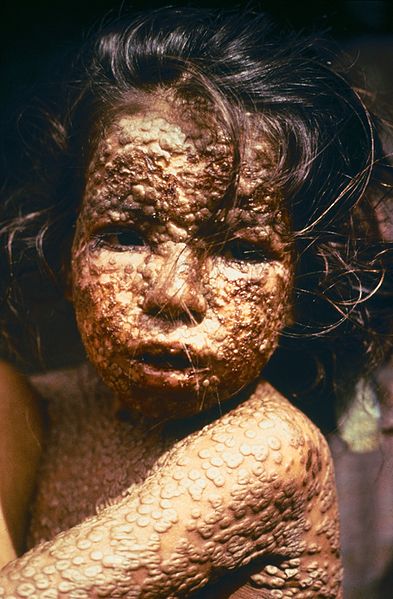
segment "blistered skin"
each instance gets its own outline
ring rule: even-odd
[[[88,355],[105,384],[87,367],[34,381],[48,405],[50,432],[41,471],[30,531],[30,551],[0,572],[0,597],[38,599],[116,597],[155,599],[199,598],[330,599],[342,598],[337,505],[331,460],[325,439],[310,421],[258,375],[275,348],[280,330],[291,318],[292,262],[288,221],[279,192],[268,188],[273,153],[256,118],[249,117],[237,204],[226,213],[214,213],[228,186],[231,156],[230,145],[212,116],[185,103],[168,104],[158,101],[116,117],[93,155],[73,245],[72,292],[78,322]]]
[[[245,402],[210,424],[178,441],[169,449],[161,447],[162,455],[153,467],[149,455],[152,445],[158,447],[159,432],[142,430],[142,422],[119,420],[103,399],[94,407],[93,397],[82,405],[57,401],[50,453],[53,464],[43,471],[42,500],[46,492],[52,491],[52,502],[42,514],[47,523],[52,518],[52,530],[46,529],[47,537],[57,532],[53,520],[62,527],[76,513],[82,523],[39,546],[5,568],[0,579],[0,596],[51,599],[58,597],[81,598],[99,597],[160,598],[192,597],[194,591],[207,587],[218,578],[225,582],[235,570],[241,577],[242,589],[231,594],[222,593],[222,583],[208,596],[212,599],[249,597],[310,599],[341,597],[341,570],[338,555],[338,523],[334,483],[329,451],[320,433],[302,414],[265,383]],[[64,460],[64,450],[76,461],[76,471]],[[131,469],[123,467],[128,459],[136,468],[133,483]],[[98,499],[116,494],[105,508]],[[67,396],[65,376],[59,383],[63,397]],[[93,515],[86,520],[88,508]],[[143,460],[148,466],[143,474]],[[94,515],[96,499],[98,515]]]
[[[79,327],[90,358],[106,382],[121,398],[146,415],[157,417],[178,417],[193,414],[233,395],[257,376],[276,347],[278,334],[287,319],[292,277],[291,254],[286,242],[288,231],[279,196],[268,189],[269,150],[262,136],[258,140],[258,127],[246,144],[250,149],[240,174],[239,204],[226,215],[222,232],[219,223],[206,227],[228,185],[231,155],[229,145],[210,123],[186,121],[188,113],[179,109],[170,117],[163,107],[159,113],[152,110],[118,117],[101,143],[92,162],[73,247],[73,296]]]

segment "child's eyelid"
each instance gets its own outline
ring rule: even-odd
[[[101,235],[110,234],[114,234],[119,232],[124,233],[122,232],[132,231],[139,232],[139,227],[133,222],[127,221],[126,223],[121,221],[117,222],[110,221],[112,222],[97,223],[91,226],[90,233],[92,237]]]
[[[267,226],[262,229],[261,228],[255,229],[255,227],[251,227],[246,225],[247,226],[241,226],[233,230],[227,238],[228,240],[235,239],[246,242],[252,244],[259,245],[257,244],[263,245],[268,244],[274,235],[272,228]]]
[[[255,227],[244,225],[243,226],[230,228],[226,227],[221,228],[212,233],[208,234],[205,233],[200,236],[210,247],[219,249],[231,242],[237,241],[263,248],[270,246],[272,238],[274,234],[270,227],[265,227],[262,234],[260,231],[256,234]]]
[[[271,226],[267,226],[256,231],[254,227],[244,227],[233,232],[232,236],[228,237],[227,242],[236,241],[254,246],[255,250],[265,252],[271,260],[281,260],[288,252],[289,247],[287,242],[278,235]]]

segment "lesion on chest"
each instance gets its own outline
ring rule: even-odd
[[[136,426],[127,415],[117,413],[108,406],[97,405],[94,410],[82,409],[64,413],[60,406],[51,405],[51,425],[45,452],[39,473],[35,500],[32,507],[28,544],[29,548],[42,541],[51,539],[57,534],[78,524],[90,516],[94,515],[129,492],[145,480],[157,465],[157,461],[166,451],[169,441],[156,430],[148,430],[145,425]]]
[[[271,416],[262,413],[267,408],[254,399],[201,431],[200,421],[194,428],[197,434],[193,435],[182,426],[182,442],[174,445],[174,440],[180,440],[179,435],[171,437],[167,435],[168,430],[138,426],[130,419],[122,418],[105,404],[94,404],[92,409],[51,410],[52,428],[41,473],[40,482],[31,525],[30,545],[49,539],[62,530],[70,528],[122,497],[137,490],[138,485],[160,485],[171,478],[177,452],[187,449],[195,459],[207,460],[205,443],[209,445],[209,453],[216,443],[217,453],[223,446],[222,435],[228,433],[228,440],[234,438],[233,431],[238,431],[240,443],[248,430],[247,439],[256,437],[250,434],[260,422],[274,423],[280,414],[281,404],[289,410],[286,403],[271,400]],[[319,596],[329,598],[338,597],[335,589],[339,589],[341,576],[338,552],[338,535],[334,488],[327,451],[314,439],[315,431],[310,431],[309,440],[314,442],[314,459],[307,460],[309,444],[298,442],[296,435],[290,435],[291,448],[299,458],[298,484],[293,489],[289,483],[295,475],[293,460],[287,463],[288,471],[282,465],[282,459],[275,461],[273,456],[269,463],[274,475],[280,467],[285,478],[272,490],[260,469],[253,471],[259,479],[252,479],[247,501],[240,495],[235,496],[249,507],[246,520],[242,520],[242,509],[235,518],[233,544],[239,550],[239,526],[244,528],[244,537],[253,526],[253,539],[259,542],[248,544],[253,571],[236,568],[236,575],[247,574],[241,585],[242,590],[252,588],[255,596],[277,596],[286,589],[283,598],[293,596],[293,589],[305,588],[309,592],[319,583]],[[264,498],[272,496],[269,510],[253,509],[252,496]],[[255,514],[255,525],[269,517],[273,524],[271,529],[257,534],[252,515]],[[176,471],[176,481],[189,476],[187,463],[182,463],[180,470]],[[175,535],[176,539],[187,530],[187,519],[179,518],[179,529]],[[178,509],[187,511],[190,499],[186,492]],[[235,491],[237,482],[233,480],[233,468],[227,467],[231,469],[230,488]],[[278,445],[270,436],[270,447],[275,455]],[[214,504],[209,511],[199,516],[209,520]],[[249,468],[255,466],[254,459],[250,459]],[[277,496],[281,484],[284,495]],[[319,581],[314,581],[314,571],[318,573]],[[263,480],[269,485],[253,484]],[[258,432],[267,429],[258,425]],[[240,566],[247,565],[247,561],[242,560]],[[243,428],[244,417],[248,428]],[[236,507],[233,501],[229,509]],[[224,552],[225,561],[229,554]]]

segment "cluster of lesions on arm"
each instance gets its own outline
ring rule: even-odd
[[[0,591],[5,596],[71,596],[71,592],[81,597],[187,597],[228,573],[264,559],[264,566],[252,576],[253,585],[275,597],[337,597],[340,581],[335,534],[336,521],[333,484],[328,453],[322,439],[309,422],[267,384],[261,383],[252,397],[206,427],[176,442],[142,483],[99,514],[31,551],[4,571]],[[197,163],[188,160],[189,148],[173,149],[181,135],[176,123],[169,127],[174,161],[162,155],[154,144],[155,117],[137,126],[142,141],[134,144],[135,118],[121,126],[134,142],[109,139],[111,146],[104,157],[105,169],[95,163],[90,178],[101,177],[85,194],[74,245],[74,278],[79,321],[97,364],[108,371],[118,385],[119,373],[111,369],[120,347],[130,359],[129,325],[156,343],[156,331],[163,331],[163,322],[144,310],[146,289],[156,279],[150,274],[172,255],[177,262],[192,251],[199,255],[189,260],[196,273],[212,239],[199,234],[213,210],[209,189],[222,196],[229,177],[210,170],[200,151]],[[179,331],[186,331],[188,347],[197,347],[195,333],[213,349],[216,373],[222,374],[222,397],[239,390],[233,382],[233,367],[241,374],[248,366],[246,358],[254,361],[244,380],[250,384],[273,350],[286,314],[291,275],[291,257],[276,229],[287,226],[272,197],[266,204],[241,187],[251,185],[249,174],[239,182],[239,194],[256,200],[247,211],[241,203],[226,214],[226,231],[213,246],[215,250],[204,267],[211,267],[206,296],[209,311],[199,324],[172,323],[166,338],[178,342]],[[209,333],[205,322],[225,324],[224,333]],[[183,404],[194,406],[195,388],[190,384]],[[122,381],[126,388],[133,375],[131,366]],[[176,178],[176,193],[166,184]],[[87,328],[93,315],[96,332]],[[268,339],[268,347],[259,352],[260,344]],[[326,522],[321,526],[321,513],[326,514]],[[145,392],[140,407],[147,405]],[[102,347],[104,338],[112,347]],[[265,241],[272,255],[266,255]]]
[[[198,449],[200,471],[194,468],[186,475],[184,470],[196,465],[186,459],[179,462],[173,476],[184,485],[198,506],[191,510],[191,518],[184,524],[188,534],[188,542],[181,545],[180,557],[184,559],[184,551],[194,557],[201,540],[203,544],[203,552],[199,554],[202,564],[206,559],[209,564],[209,581],[219,574],[236,572],[237,587],[241,580],[254,597],[301,598],[340,597],[342,575],[339,558],[339,539],[334,479],[329,451],[326,443],[319,431],[268,385],[261,384],[251,399],[196,436],[200,442]],[[176,496],[176,487],[170,478],[161,482],[171,495]],[[212,432],[211,437],[205,434],[208,430]]]
[[[251,398],[215,422],[177,443],[162,459],[160,464],[137,490],[99,515],[60,535],[52,542],[39,546],[3,571],[0,586],[2,596],[70,596],[74,591],[80,597],[117,597],[122,593],[129,597],[185,597],[205,587],[227,573],[260,563],[260,570],[252,574],[249,582],[260,596],[290,598],[339,597],[341,574],[338,558],[337,529],[334,489],[329,454],[322,437],[308,421],[267,385],[261,385]],[[43,589],[52,589],[47,595]]]

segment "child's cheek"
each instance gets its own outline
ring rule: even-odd
[[[146,314],[143,307],[147,293],[155,283],[155,271],[159,271],[157,259],[149,259],[143,253],[113,252],[102,249],[91,251],[86,248],[74,253],[73,282],[74,303],[80,332],[89,357],[104,379],[119,395],[131,397],[133,386],[139,385],[137,371],[133,374],[133,367],[124,368],[125,363],[134,358],[134,349],[138,343],[151,340],[189,347],[202,358],[207,355],[210,369],[203,382],[203,404],[205,408],[233,395],[256,378],[276,348],[279,335],[288,313],[291,275],[288,267],[278,262],[260,265],[231,266],[219,259],[213,262],[204,284],[207,311],[200,323],[168,323],[164,319]],[[197,386],[188,391],[187,409],[191,414],[199,409],[201,389]],[[153,393],[149,410],[154,412],[156,400]],[[163,404],[162,395],[159,400]]]
[[[92,362],[100,369],[107,370],[114,359],[120,348],[126,347],[137,334],[137,323],[147,285],[143,272],[144,257],[136,254],[131,257],[126,253],[120,253],[108,252],[103,249],[91,252],[87,250],[80,255],[74,263],[73,284],[73,297],[78,326],[86,349]]]
[[[291,278],[290,268],[277,262],[269,265],[247,265],[241,275],[232,269],[219,266],[211,272],[212,299],[210,304],[220,325],[215,336],[220,347],[220,356],[225,364],[225,369],[231,371],[233,379],[245,384],[257,376],[276,348],[280,332],[285,325],[290,308]]]

